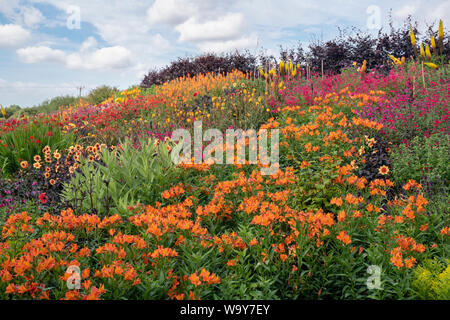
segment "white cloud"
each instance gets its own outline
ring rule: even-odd
[[[257,47],[258,40],[255,34],[253,36],[224,41],[208,41],[200,43],[199,47],[202,52],[210,52],[221,53],[233,51],[237,50],[240,51],[244,49],[252,49]]]
[[[35,47],[28,47],[19,49],[16,51],[21,61],[25,63],[51,62],[65,62],[65,54],[62,50],[58,50],[45,46],[37,46]]]
[[[23,17],[23,23],[28,27],[34,28],[45,20],[45,18],[41,12],[41,11],[37,9],[34,7],[23,7],[21,11],[21,13]]]
[[[120,46],[106,47],[99,49],[90,50],[88,49],[97,43],[93,38],[85,41],[82,46],[79,52],[68,54],[61,50],[55,49],[45,46],[29,47],[16,50],[19,57],[24,63],[54,62],[63,63],[67,68],[72,69],[101,70],[119,69],[128,67],[132,65],[132,61],[131,52],[127,49]]]
[[[96,39],[94,37],[90,36],[89,38],[82,43],[80,50],[82,52],[84,52],[92,48],[98,47],[97,46],[98,44]]]
[[[409,15],[413,15],[416,13],[417,7],[418,6],[409,4],[404,6],[403,6],[394,12],[395,17],[400,19],[404,19],[408,17]]]
[[[212,21],[201,22],[195,17],[191,18],[182,24],[175,27],[175,28],[180,34],[179,41],[186,42],[195,42],[221,40],[231,40],[242,35],[244,18],[243,14],[239,13],[231,13]]]
[[[434,20],[435,21],[439,21],[437,20],[442,19],[446,24],[450,23],[450,1],[444,1],[442,2],[436,6],[434,6],[433,10],[429,10],[427,11],[425,16],[426,20],[430,22]]]
[[[163,53],[170,49],[171,47],[170,42],[166,39],[159,33],[153,36],[152,35],[151,48],[151,52],[159,53]]]
[[[195,14],[198,10],[193,2],[194,1],[180,0],[156,0],[153,4],[147,11],[147,18],[148,22],[152,25],[160,24],[177,25],[187,20],[191,15]]]
[[[30,32],[22,27],[18,25],[12,24],[7,24],[5,25],[0,25],[0,47],[18,47],[30,38]]]
[[[23,4],[23,1],[17,0],[0,0],[0,11],[5,17],[13,22],[13,23],[31,28],[34,28],[45,21],[45,17],[43,15],[40,10],[32,6],[26,5]]]
[[[111,47],[107,47],[95,50],[86,54],[75,53],[68,56],[66,62],[66,66],[71,69],[103,70],[118,69],[125,68],[131,66],[132,64],[131,54],[129,50],[123,47],[119,46],[115,46]]]

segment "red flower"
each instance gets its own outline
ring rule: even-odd
[[[39,196],[39,198],[42,204],[43,204],[47,203],[48,199],[48,198],[45,193],[41,193]]]
[[[50,137],[54,134],[50,131],[49,132],[48,131],[46,135],[49,137]]]
[[[192,95],[195,97],[200,93],[198,92],[196,92]]]

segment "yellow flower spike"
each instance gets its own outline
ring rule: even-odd
[[[410,27],[410,33],[411,43],[414,48],[416,45],[416,41],[414,33],[411,24]]]
[[[440,20],[439,25],[438,35],[439,39],[439,45],[440,53],[442,56],[443,52],[443,39],[444,35],[443,26],[443,22],[444,21]]]
[[[434,51],[435,49],[436,51],[436,46],[435,37],[434,39],[433,35],[431,35],[431,40],[430,38],[431,42],[431,45]]]
[[[439,38],[439,39],[440,44],[443,40],[444,33],[443,32],[443,23],[442,19],[440,19],[439,26],[438,34]]]
[[[421,59],[425,59],[425,54],[424,49],[422,44],[420,44],[420,56],[423,58]]]
[[[431,54],[430,49],[428,43],[425,48],[425,50],[426,56],[429,61],[431,61]]]
[[[388,55],[388,56],[395,64],[400,65],[402,64],[401,60],[389,54]]]
[[[293,65],[292,61],[290,61],[289,68],[291,70],[293,70]]]
[[[440,68],[438,66],[438,65],[435,64],[430,62],[425,62],[424,64],[431,68],[436,69]]]
[[[6,112],[2,105],[0,105],[1,112],[4,118],[6,118]]]
[[[285,63],[283,59],[280,63],[279,67],[280,71],[280,73],[284,71],[285,65]]]
[[[368,61],[364,60],[360,70],[362,74],[363,73],[366,71],[366,66],[367,62]]]

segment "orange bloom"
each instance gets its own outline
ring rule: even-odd
[[[201,285],[201,283],[200,279],[196,273],[193,273],[189,278],[189,279],[193,285],[197,286]]]
[[[16,292],[16,288],[14,284],[12,283],[10,283],[7,287],[5,293],[8,294],[14,294]]]
[[[346,217],[346,213],[345,210],[343,210],[340,212],[339,213],[337,217],[339,222],[340,222],[344,221]]]
[[[394,266],[395,266],[399,269],[403,266],[403,262],[402,258],[401,247],[397,247],[390,251],[392,256],[391,256],[390,260]]]
[[[337,198],[333,197],[330,202],[330,204],[336,204],[338,206],[342,206],[343,202],[343,201],[341,197]]]
[[[212,274],[208,271],[204,269],[202,269],[200,273],[200,277],[201,277],[203,281],[209,284],[213,284],[220,283],[220,278],[215,274],[214,273]],[[191,281],[192,283],[192,278]]]
[[[358,210],[354,210],[353,212],[353,216],[354,218],[358,218],[362,217],[362,213]]]
[[[414,264],[416,261],[416,259],[415,258],[411,256],[411,257],[404,260],[404,264],[406,268],[410,268],[414,266]]]
[[[347,245],[351,243],[351,239],[349,235],[348,235],[346,231],[341,231],[337,236],[336,238],[342,242],[343,242],[343,244]]]
[[[227,265],[228,266],[233,267],[231,266],[236,266],[236,260],[234,259],[230,260],[228,260]]]

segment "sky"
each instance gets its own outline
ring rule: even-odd
[[[163,67],[178,57],[194,56],[206,52],[220,53],[246,49],[253,53],[264,52],[277,56],[280,46],[287,48],[300,44],[305,46],[314,39],[330,40],[338,33],[338,29],[353,26],[365,31],[376,33],[382,27],[386,27],[390,11],[395,25],[401,25],[409,14],[421,24],[443,21],[446,26],[450,23],[450,0],[380,0],[170,0],[68,0],[0,0],[0,103],[5,107],[14,104],[24,107],[36,105],[47,99],[61,95],[78,95],[81,86],[83,96],[91,89],[104,84],[124,89],[139,83],[149,70]]]

